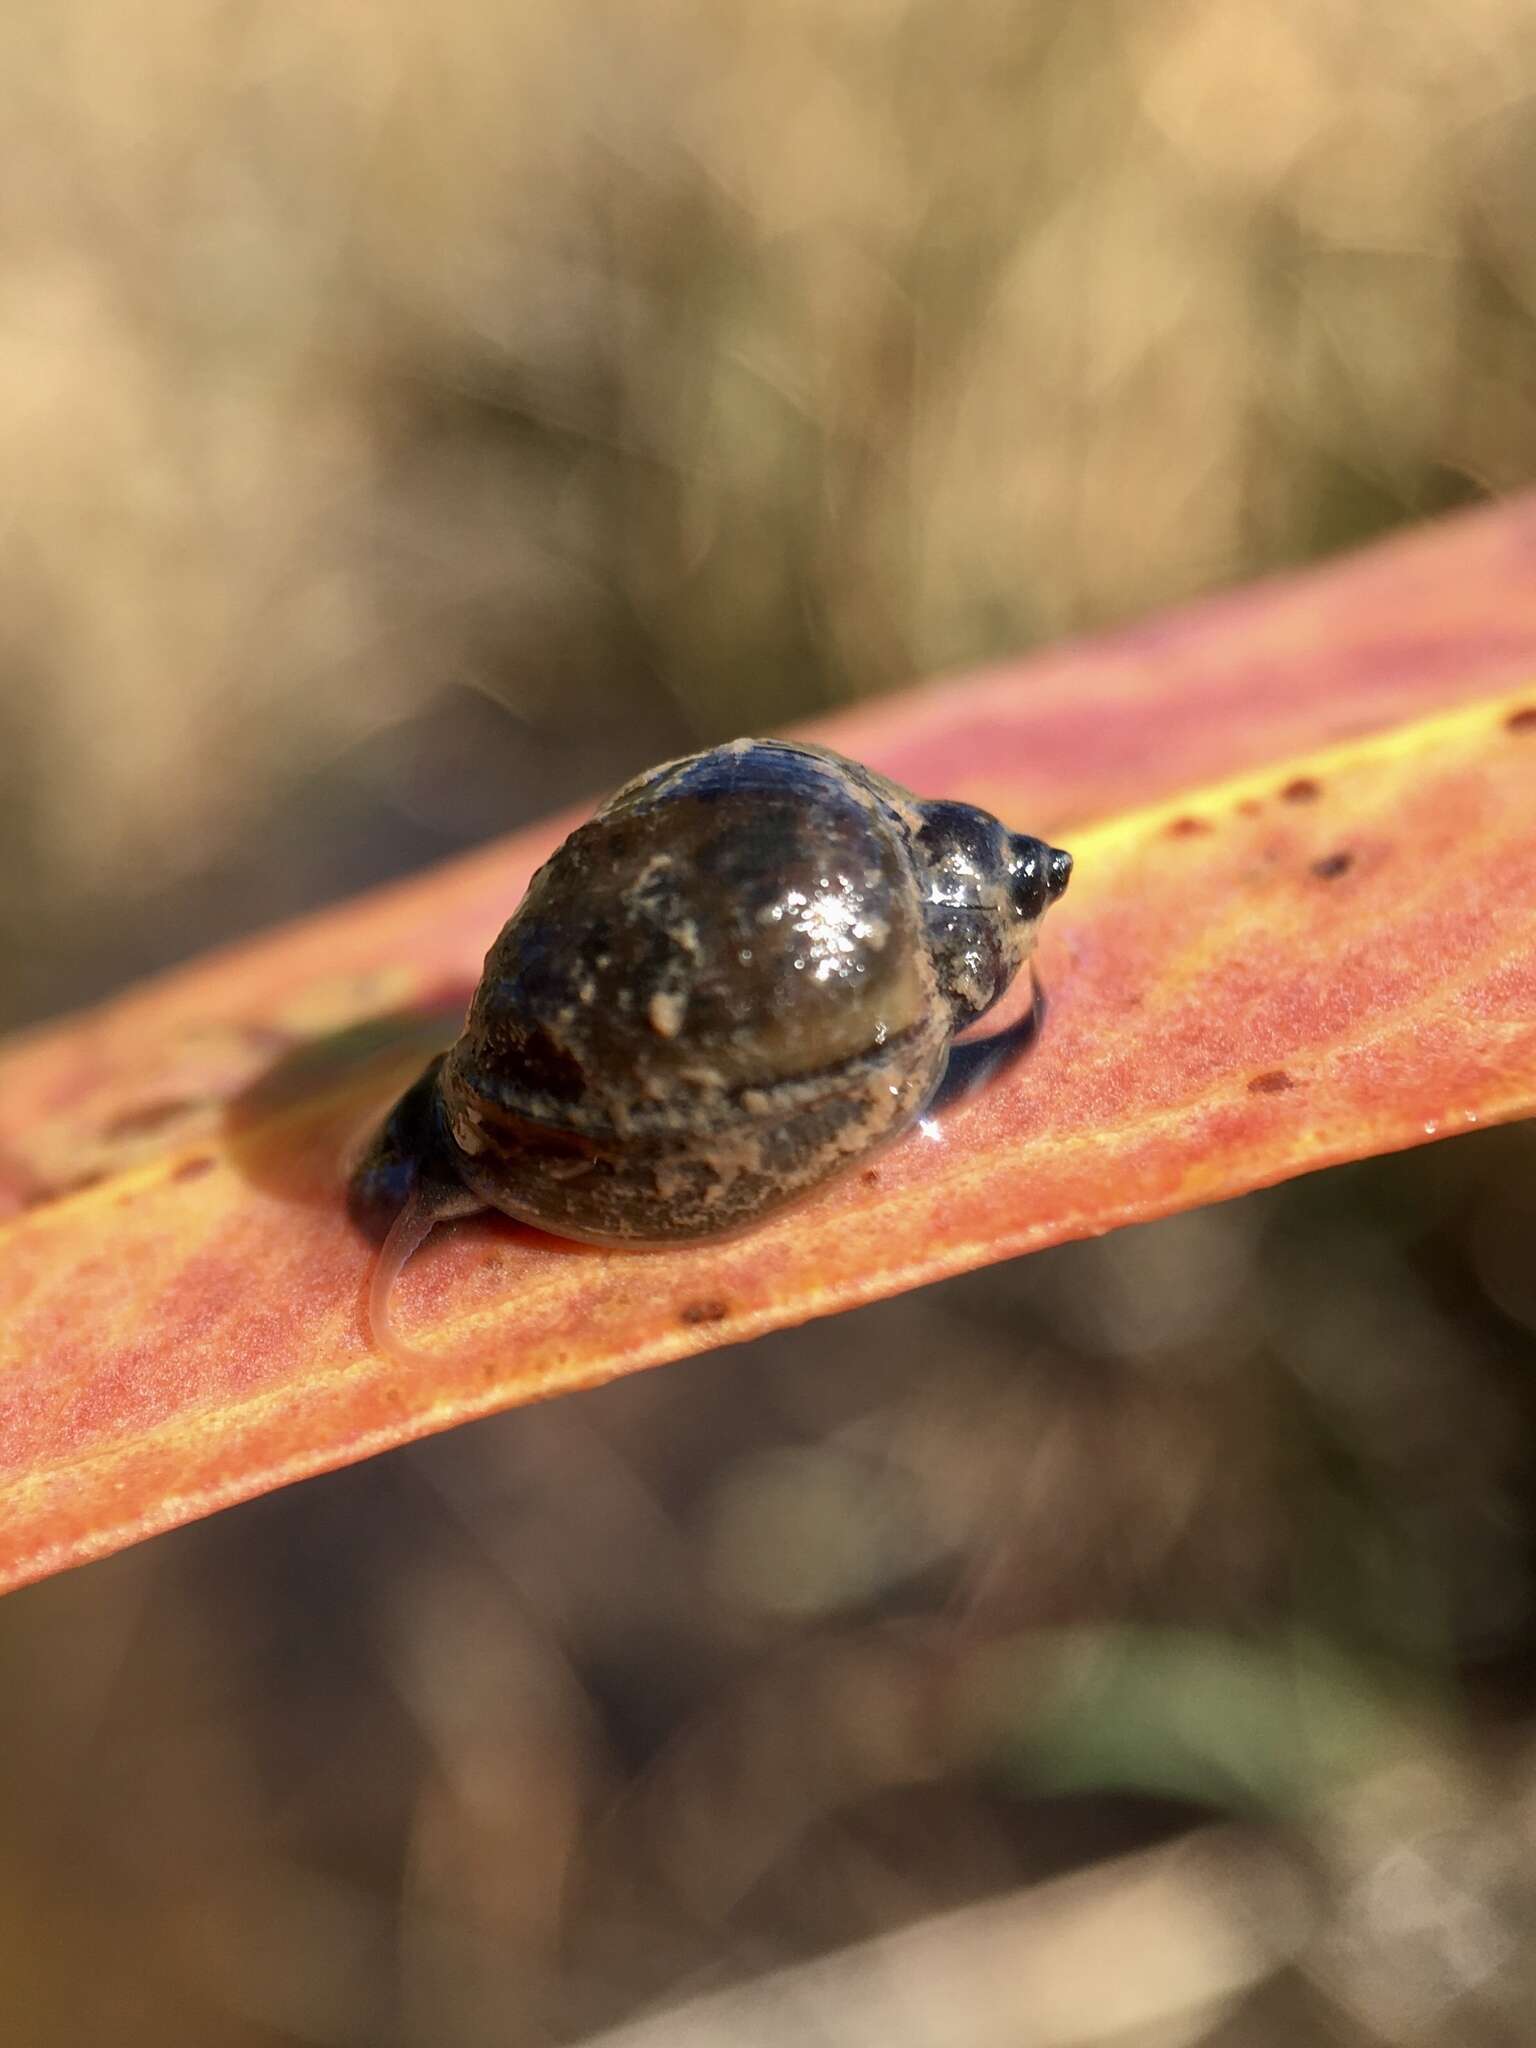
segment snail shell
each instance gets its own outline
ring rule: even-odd
[[[402,1098],[353,1176],[354,1206],[367,1213],[414,1207],[414,1243],[435,1218],[486,1205],[568,1239],[655,1246],[739,1230],[866,1156],[917,1119],[943,1076],[952,1040],[1000,997],[1031,954],[1040,915],[1067,884],[1071,858],[965,804],[922,801],[852,761],[810,745],[746,739],[658,767],[625,786],[542,867],[489,953],[461,1038]]]

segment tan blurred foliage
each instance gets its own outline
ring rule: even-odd
[[[0,570],[0,938],[18,952],[17,1016],[95,992],[140,963],[108,930],[111,906],[154,961],[448,846],[631,767],[653,747],[779,723],[829,700],[1008,651],[1317,552],[1411,515],[1536,476],[1536,246],[1526,228],[1536,189],[1536,16],[1517,0],[1012,0],[556,7],[158,0],[132,12],[69,0],[13,0],[0,19],[0,465],[12,497]],[[451,747],[468,691],[503,704],[504,788],[473,788]],[[450,753],[424,794],[421,753]]]

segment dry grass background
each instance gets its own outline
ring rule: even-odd
[[[1517,0],[1015,0],[796,0],[787,5],[269,4],[158,0],[130,15],[72,0],[13,0],[0,19],[0,472],[10,492],[0,570],[3,1012],[14,1021],[99,992],[138,970],[594,787],[661,746],[748,729],[1251,575],[1536,475],[1534,15]]]
[[[1511,0],[884,0],[613,4],[8,0],[0,38],[0,1022],[23,1023],[209,943],[512,825],[666,752],[1139,612],[1536,479],[1536,12]],[[1043,1259],[436,1443],[252,1507],[7,1602],[0,1614],[0,1969],[8,2040],[33,2044],[534,2048],[875,1936],[941,1932],[701,2021],[721,2041],[1523,2044],[1534,2037],[1531,1135],[1517,1129]],[[1237,1831],[1185,1863],[1160,1846],[1218,1814]],[[1018,1907],[987,1950],[969,1917],[985,1898]]]

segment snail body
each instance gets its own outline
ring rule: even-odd
[[[660,766],[626,785],[546,861],[491,949],[461,1037],[399,1101],[353,1175],[353,1204],[370,1213],[397,1208],[395,1270],[434,1220],[487,1206],[565,1238],[641,1247],[735,1232],[807,1192],[912,1125],[942,1079],[954,1037],[991,1008],[1029,958],[1042,912],[1066,885],[1071,858],[965,804],[924,802],[854,762],[810,745],[746,739]]]

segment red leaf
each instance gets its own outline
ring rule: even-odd
[[[35,1577],[248,1495],[494,1409],[862,1301],[1032,1247],[1229,1195],[1309,1168],[1530,1111],[1536,1095],[1536,694],[1458,712],[1093,830],[1062,829],[1140,787],[1161,794],[1203,769],[1251,763],[1305,732],[1335,734],[1477,695],[1536,662],[1536,518],[1524,507],[1412,540],[1311,581],[1259,591],[1119,641],[850,716],[825,735],[924,790],[982,800],[1018,826],[1065,836],[1078,859],[1071,893],[1049,918],[1041,963],[1053,1003],[1041,1045],[1017,1070],[923,1135],[774,1224],[725,1245],[630,1255],[563,1246],[497,1221],[463,1226],[428,1245],[402,1283],[400,1321],[439,1362],[414,1378],[369,1353],[360,1308],[371,1252],[345,1220],[340,1193],[346,1147],[454,1021],[429,998],[463,999],[485,946],[563,823],[201,964],[19,1044],[0,1065],[0,1185],[22,1214],[0,1235],[0,1585]]]

